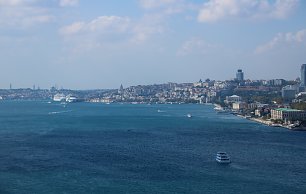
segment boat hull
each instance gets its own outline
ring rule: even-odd
[[[221,164],[228,164],[232,162],[229,160],[224,160],[216,159],[216,163],[217,162]]]

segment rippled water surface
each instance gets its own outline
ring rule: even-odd
[[[295,193],[306,193],[306,132],[294,132],[286,129],[269,127],[230,115],[214,113],[213,106],[205,105],[147,105],[113,104],[108,105],[84,103],[69,104],[65,106],[58,103],[36,102],[19,102],[1,101],[0,106],[0,193]],[[231,157],[232,163],[228,165],[220,165],[215,162],[215,154],[219,151],[226,151]],[[187,114],[192,114],[191,118],[187,118]]]

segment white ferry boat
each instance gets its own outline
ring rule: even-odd
[[[219,163],[225,164],[229,164],[231,161],[230,162],[230,157],[228,156],[226,152],[218,152],[216,156],[216,161]]]
[[[231,110],[227,108],[217,106],[217,107],[214,108],[214,110],[218,113],[227,113],[227,114],[231,113]]]
[[[66,100],[66,96],[64,94],[58,93],[59,94],[55,94],[53,98],[53,101],[60,102],[65,101]]]
[[[216,111],[225,111],[223,110],[225,109],[220,106],[215,106],[214,109]]]
[[[77,102],[78,100],[78,98],[72,95],[68,95],[66,98],[66,102],[70,102],[69,103],[73,102]]]

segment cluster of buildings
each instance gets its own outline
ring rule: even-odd
[[[225,101],[225,109],[221,109],[224,111],[229,109],[231,113],[241,115],[247,118],[257,118],[258,121],[270,121],[267,123],[272,124],[277,123],[286,126],[290,125],[298,121],[306,121],[306,110],[301,110],[290,108],[290,104],[286,104],[282,103],[283,104],[272,103],[266,104],[259,102],[253,102],[249,103],[244,101],[242,97],[235,95],[227,96]],[[262,122],[265,123],[267,122]]]
[[[92,102],[103,102],[105,103],[118,102],[153,103],[210,103],[221,102],[228,96],[238,94],[244,97],[244,93],[249,94],[256,93],[258,94],[277,93],[280,97],[281,93],[281,87],[285,85],[286,81],[282,79],[264,80],[245,80],[243,71],[240,68],[236,73],[236,79],[221,81],[206,79],[203,82],[201,78],[198,82],[190,83],[172,83],[148,85],[141,85],[125,88],[121,85],[119,89],[115,91],[114,90],[104,93],[104,95],[94,98],[88,100]]]
[[[223,106],[233,112],[246,117],[253,118],[258,118],[255,120],[268,124],[292,128],[296,127],[297,125],[301,125],[302,121],[306,121],[306,112],[305,108],[300,109],[296,109],[292,108],[293,104],[306,103],[306,94],[305,90],[306,84],[306,64],[301,65],[301,80],[291,81],[288,82],[282,79],[277,79],[264,81],[260,86],[251,86],[251,88],[248,86],[242,86],[245,90],[247,87],[248,92],[260,91],[264,94],[270,94],[274,92],[276,94],[280,93],[282,95],[280,96],[275,95],[274,98],[268,98],[268,103],[259,102],[254,100],[252,101],[246,99],[247,96],[242,96],[236,95],[226,96],[224,102]],[[234,90],[234,94],[237,90],[241,90],[241,86],[238,86]],[[242,71],[238,70],[237,75],[237,79],[241,76],[240,72]],[[279,102],[273,100],[279,98]],[[271,90],[273,85],[275,90]],[[277,90],[277,87],[280,88],[280,91]]]
[[[236,74],[236,78],[232,80],[220,81],[207,79],[203,81],[201,79],[197,82],[191,83],[173,83],[149,85],[141,85],[125,88],[121,85],[119,89],[106,92],[101,96],[97,98],[92,98],[87,101],[94,102],[111,103],[115,102],[138,103],[211,103],[215,103],[220,108],[218,111],[240,115],[264,123],[274,126],[279,126],[293,128],[297,126],[301,126],[302,121],[306,121],[306,111],[294,109],[290,106],[290,103],[300,100],[299,97],[305,95],[302,91],[302,85],[299,80],[289,81],[282,79],[260,80],[245,80],[243,71],[239,69]],[[283,98],[284,92],[287,88],[299,86],[299,91],[295,90],[293,99]]]
[[[142,103],[215,103],[226,110],[230,110],[230,112],[248,117],[257,118],[274,122],[284,123],[289,125],[298,120],[306,120],[306,112],[303,110],[292,109],[289,103],[296,102],[300,102],[306,99],[305,85],[306,83],[306,63],[301,66],[301,79],[288,81],[283,79],[259,80],[245,80],[244,73],[240,68],[236,73],[236,79],[221,81],[207,79],[192,83],[174,83],[147,85],[141,85],[125,88],[121,85],[118,90],[106,92],[98,98],[93,98],[88,101],[95,102],[102,102],[106,103],[119,102]]]
[[[54,87],[50,88],[52,89],[29,88],[25,88],[15,89],[12,88],[8,89],[0,89],[0,100],[52,100],[55,98],[53,97],[58,97],[57,94],[61,96],[62,96],[61,101],[66,101],[66,97],[69,100],[73,99],[75,96],[78,100],[96,98],[94,97],[100,96],[108,90],[78,90],[62,89],[58,89]]]
[[[286,86],[282,88],[282,98],[287,101],[291,101],[297,98],[298,97],[306,96],[305,87],[306,89],[306,64],[302,64],[301,67],[301,77],[299,82],[295,84],[286,85]]]
[[[242,96],[246,93],[250,94],[254,93],[261,94],[273,93],[281,97],[282,88],[285,88],[287,81],[283,79],[261,80],[244,80],[244,73],[240,68],[236,73],[236,79],[221,81],[206,79],[203,82],[201,78],[198,82],[192,83],[172,83],[148,85],[141,85],[125,88],[121,85],[118,90],[112,90],[103,94],[104,95],[89,99],[92,102],[127,102],[150,103],[213,103],[217,101],[221,101],[228,96],[235,94],[239,94]]]
[[[289,105],[292,103],[306,102],[306,64],[301,65],[301,75],[299,79],[289,81],[282,79],[258,80],[253,80],[245,79],[244,73],[241,68],[237,70],[235,78],[231,80],[220,81],[216,80],[205,79],[192,83],[171,83],[148,85],[144,85],[132,86],[125,88],[121,85],[119,89],[107,90],[72,90],[58,89],[53,86],[50,90],[37,88],[29,89],[11,89],[13,88],[0,90],[0,100],[33,100],[50,99],[61,100],[69,98],[74,99],[82,99],[88,102],[94,102],[111,103],[115,102],[140,103],[215,103],[238,114],[254,117],[265,118],[285,122],[290,122],[296,120],[306,120],[306,115],[304,111],[294,109]]]

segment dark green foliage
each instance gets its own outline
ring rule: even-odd
[[[300,102],[298,103],[293,103],[291,104],[291,108],[301,110],[306,110],[306,102]]]

